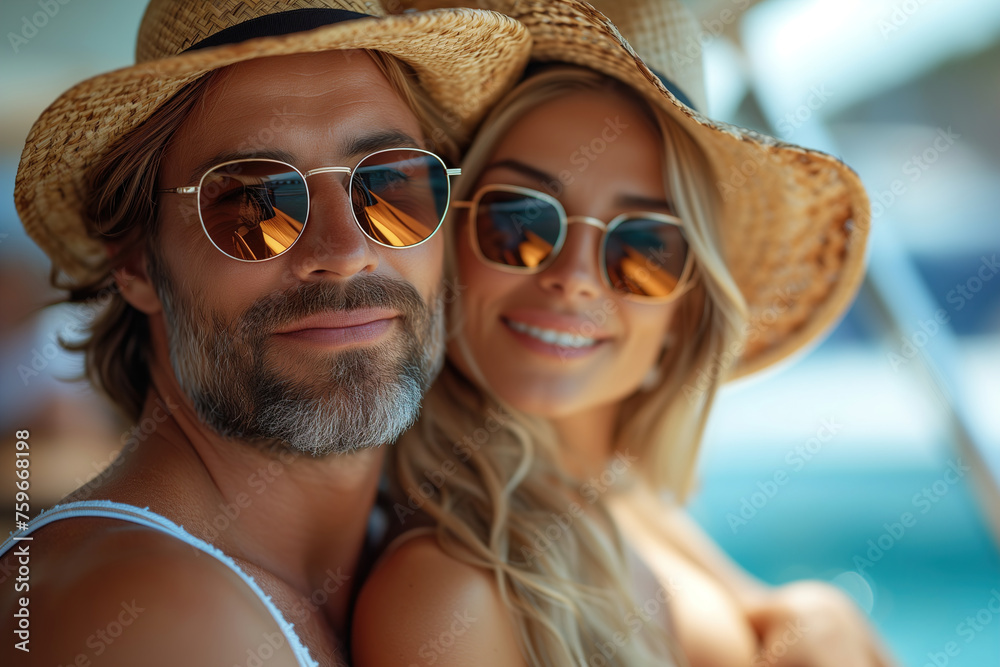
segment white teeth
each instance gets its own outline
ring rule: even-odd
[[[580,348],[592,346],[598,343],[596,339],[581,336],[566,332],[561,332],[532,326],[513,320],[507,320],[508,325],[516,331],[533,337],[547,343],[565,347],[576,348]]]

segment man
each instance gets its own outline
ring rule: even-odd
[[[383,455],[378,445],[391,442],[411,423],[442,356],[442,238],[434,234],[447,208],[449,169],[427,149],[447,150],[448,138],[468,129],[517,75],[529,48],[521,26],[492,12],[453,11],[371,19],[359,13],[382,13],[371,3],[312,0],[288,12],[278,3],[153,0],[139,29],[138,65],[84,82],[64,94],[35,124],[21,161],[15,198],[27,231],[48,253],[77,298],[104,300],[85,349],[89,376],[137,424],[127,447],[106,473],[4,543],[0,571],[9,573],[0,593],[4,664],[117,665],[327,665],[340,663],[352,594],[363,572],[361,552]]]

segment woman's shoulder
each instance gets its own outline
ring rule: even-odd
[[[472,664],[501,667],[523,665],[513,618],[502,597],[493,572],[469,563],[443,549],[434,535],[422,533],[403,540],[380,561],[363,586],[353,613],[352,640],[353,664],[363,667],[423,663],[443,666]]]

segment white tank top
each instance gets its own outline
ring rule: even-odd
[[[212,545],[192,535],[168,519],[145,508],[109,501],[96,500],[72,502],[55,506],[29,521],[26,527],[13,533],[0,546],[0,558],[17,544],[19,538],[25,537],[39,528],[59,520],[82,517],[93,517],[117,519],[137,524],[166,533],[208,554],[227,566],[241,578],[263,603],[273,617],[295,655],[301,667],[319,667],[295,632],[293,624],[286,621],[280,611],[264,593],[254,579],[248,575],[228,556]]]

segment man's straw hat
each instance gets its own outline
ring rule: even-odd
[[[459,130],[470,128],[522,72],[531,43],[524,26],[500,14],[476,9],[453,9],[389,17],[377,0],[151,0],[139,28],[136,55],[137,64],[86,80],[60,96],[36,121],[28,136],[16,177],[15,204],[27,232],[50,257],[56,269],[78,284],[97,279],[106,271],[105,253],[100,243],[87,235],[82,208],[86,197],[87,171],[122,137],[144,121],[183,86],[214,69],[255,58],[333,50],[370,49],[390,54],[411,65],[424,89]]]
[[[869,202],[860,179],[851,169],[834,157],[707,118],[698,24],[678,0],[593,0],[592,5],[576,0],[482,0],[458,1],[412,0],[408,5],[421,9],[446,6],[475,6],[503,12],[525,24],[533,38],[532,60],[582,65],[625,82],[680,124],[702,149],[710,163],[724,209],[718,227],[728,266],[750,309],[746,346],[741,355],[729,355],[718,362],[729,378],[742,377],[775,363],[818,339],[843,315],[853,299],[863,278],[865,249],[870,223]]]

